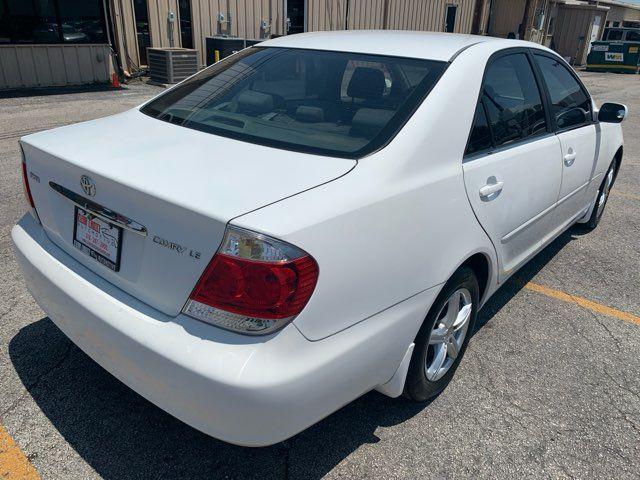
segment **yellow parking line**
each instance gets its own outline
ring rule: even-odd
[[[612,189],[611,194],[618,196],[621,196],[627,198],[636,200],[640,200],[640,195],[636,195],[618,191],[617,190],[613,190]]]
[[[0,425],[0,479],[5,480],[39,480],[40,476],[24,454],[17,445],[13,439],[2,425]]]
[[[564,292],[547,287],[531,282],[525,284],[525,288],[562,301],[575,304],[599,314],[605,315],[619,319],[623,321],[640,325],[640,317],[583,298],[568,294]]]

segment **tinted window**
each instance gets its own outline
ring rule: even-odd
[[[560,62],[552,58],[544,56],[536,55],[535,57],[539,65],[551,99],[552,107],[552,113],[556,120],[559,129],[567,128],[583,124],[588,121],[588,115],[591,110],[591,101],[570,71]]]
[[[614,41],[617,40],[622,40],[623,36],[623,30],[613,29],[609,29],[605,37],[606,40]]]
[[[640,31],[631,30],[627,32],[626,41],[629,41],[640,42]]]
[[[350,60],[347,64],[342,80],[341,89],[341,98],[346,99],[351,98],[348,93],[348,89],[354,74],[358,68],[363,68],[372,69],[380,72],[380,73],[384,78],[385,86],[382,94],[383,98],[389,96],[391,92],[392,80],[391,74],[381,62],[366,62],[355,60]],[[357,101],[357,98],[352,100]]]
[[[546,121],[540,95],[531,66],[525,54],[513,54],[498,58],[491,64],[486,71],[482,97],[496,146],[523,139],[546,131]]]
[[[0,43],[103,43],[107,42],[104,24],[104,14],[102,8],[102,0],[40,0],[36,1],[14,0],[0,0]]]
[[[470,154],[490,148],[492,145],[491,133],[485,112],[482,102],[479,102],[476,107],[476,111],[466,151],[466,154]]]
[[[387,142],[408,118],[447,66],[444,62],[348,53],[296,49],[252,47],[210,67],[143,107],[142,113],[185,127],[256,143],[305,152],[356,158],[369,153]]]

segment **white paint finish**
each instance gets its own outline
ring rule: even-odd
[[[598,158],[596,129],[596,125],[591,124],[585,126],[557,134],[561,143],[562,151],[562,184],[560,192],[558,210],[556,214],[560,219],[568,218],[573,216],[583,209],[587,199],[587,187],[594,174]]]
[[[233,223],[245,228],[269,234],[298,246],[312,255],[321,267],[318,283],[310,302],[294,322],[309,339],[318,340],[359,322],[416,293],[445,282],[460,264],[475,253],[482,252],[494,264],[494,248],[475,218],[468,201],[462,174],[462,157],[473,115],[482,74],[483,57],[471,52],[458,58],[446,72],[422,105],[390,144],[378,152],[360,160],[352,172],[327,184],[235,219]],[[456,96],[456,102],[451,101],[452,91]],[[493,50],[486,49],[487,59]]]
[[[501,278],[505,277],[530,257],[532,251],[536,250],[554,228],[552,210],[558,198],[562,175],[562,167],[560,143],[556,135],[547,135],[543,138],[539,138],[515,147],[503,149],[494,153],[473,158],[463,164],[464,177],[470,202],[478,219],[491,238],[498,252]],[[484,186],[496,181],[504,183],[502,190],[490,197],[482,197],[479,192]]]
[[[490,273],[484,301],[497,289],[500,266],[504,279],[587,211],[597,185],[622,141],[620,125],[595,125],[598,158],[583,202],[575,216],[560,216],[556,207],[562,182],[562,150],[558,136],[551,135],[462,164],[462,160],[486,61],[501,48],[535,44],[491,39],[473,46],[474,38],[417,34],[338,33],[273,40],[277,45],[360,51],[443,59],[467,45],[390,145],[356,162],[278,150],[215,136],[154,120],[135,110],[117,116],[25,137],[28,170],[39,175],[42,181],[31,185],[45,231],[27,216],[11,231],[29,288],[42,307],[72,340],[120,380],[183,421],[223,440],[246,445],[266,445],[287,438],[374,387],[394,396],[400,389],[410,346],[442,285],[465,260],[478,252],[488,260]],[[313,255],[321,272],[312,298],[293,324],[268,337],[250,337],[226,332],[177,313],[213,253],[228,222],[287,241]],[[71,206],[46,186],[50,178],[79,192],[79,175],[90,174],[98,184],[95,200],[149,227],[149,238],[124,237],[127,269],[117,275],[104,271],[69,245]],[[202,251],[201,262],[190,263],[149,242],[154,234]],[[491,175],[504,184],[495,201],[479,203],[479,192]],[[144,132],[130,142],[131,132]]]
[[[390,380],[382,385],[376,387],[376,390],[392,398],[396,398],[402,395],[412,356],[415,345],[415,343],[411,343],[406,352],[398,368]]]
[[[116,285],[165,313],[175,315],[181,310],[195,284],[219,245],[227,222],[234,217],[331,180],[349,171],[357,162],[350,160],[299,154],[241,142],[187,129],[150,118],[135,110],[122,114],[31,135],[22,139],[29,170],[41,179],[40,183],[31,182],[32,192],[42,222],[52,240],[79,261]],[[49,187],[50,180],[81,194],[80,177],[88,174],[96,183],[96,195],[92,200],[145,226],[150,231],[146,239],[125,231],[122,243],[121,271],[115,273],[73,247],[74,206]],[[163,247],[153,241],[154,235],[187,248],[183,254]],[[130,132],[145,132],[133,141],[120,141],[131,137]],[[195,259],[191,251],[201,253]]]
[[[120,114],[37,133],[22,138],[21,142],[58,158],[89,173],[108,178],[112,181],[184,208],[224,221],[280,199],[331,180],[349,171],[357,163],[353,160],[303,154],[257,145],[197,131],[154,119],[135,109]]]
[[[484,42],[496,42],[493,38],[473,35],[394,30],[348,30],[333,32],[310,32],[272,39],[264,42],[260,46],[315,49],[366,53],[447,61],[461,49],[475,43]]]
[[[11,233],[28,288],[44,310],[64,333],[87,354],[117,378],[158,406],[197,429],[228,442],[249,446],[260,446],[276,443],[297,433],[393,376],[424,317],[425,309],[435,298],[437,289],[422,293],[388,310],[360,325],[320,342],[308,342],[292,324],[271,337],[248,337],[224,331],[182,315],[174,318],[161,314],[105,281],[73,260],[49,241],[29,215],[25,215]]]

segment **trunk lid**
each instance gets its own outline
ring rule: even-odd
[[[125,291],[166,314],[175,315],[180,311],[204,269],[218,248],[227,223],[233,218],[344,175],[355,166],[356,161],[286,151],[225,138],[174,125],[148,117],[136,109],[118,115],[30,135],[21,140],[26,160],[31,189],[41,222],[51,240],[85,266]],[[120,243],[120,269],[116,272],[74,247],[74,227],[77,208],[67,196],[75,194],[138,223],[147,230],[146,236],[124,229]],[[87,195],[81,185],[82,175],[90,177],[95,189],[93,196]],[[62,195],[60,187],[69,195]]]

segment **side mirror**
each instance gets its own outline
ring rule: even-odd
[[[628,113],[628,109],[625,105],[616,103],[604,103],[601,107],[598,114],[598,119],[600,122],[611,123],[621,123],[626,117]]]

